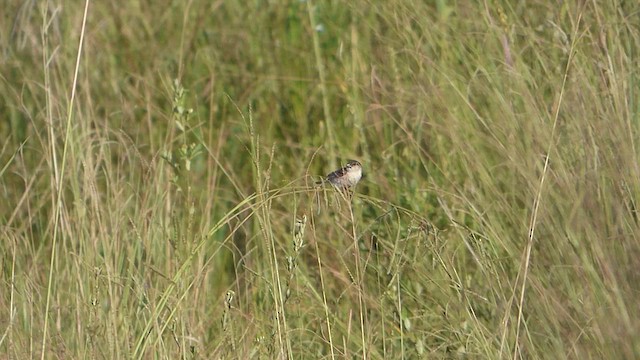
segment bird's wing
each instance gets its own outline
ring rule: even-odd
[[[341,168],[327,175],[326,180],[330,181],[330,182],[336,179],[343,177],[347,171],[346,168]]]

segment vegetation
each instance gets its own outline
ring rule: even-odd
[[[640,240],[639,93],[640,4],[633,1],[369,1],[191,1],[151,2],[67,2],[8,1],[0,23],[0,193],[2,292],[0,299],[0,352],[9,358],[41,358],[407,359],[422,358],[607,359],[640,357]],[[352,194],[314,185],[317,180],[349,159],[362,161],[366,176]]]

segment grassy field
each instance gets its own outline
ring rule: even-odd
[[[86,10],[82,2],[12,0],[3,6],[0,24],[0,236],[1,240],[0,358],[121,359],[435,359],[631,359],[640,357],[640,166],[640,4],[633,1],[319,1],[93,1]],[[313,183],[348,160],[359,159],[365,167],[365,178],[350,195]]]

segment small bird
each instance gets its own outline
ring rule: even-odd
[[[346,189],[354,187],[361,180],[362,176],[362,167],[361,163],[355,160],[349,160],[345,166],[339,169],[332,172],[326,176],[325,181],[330,183],[337,188],[342,189]]]

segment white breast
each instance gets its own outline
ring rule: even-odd
[[[360,167],[356,167],[358,168],[353,168],[348,171],[346,175],[349,186],[354,186],[359,182],[362,177],[362,168]]]

